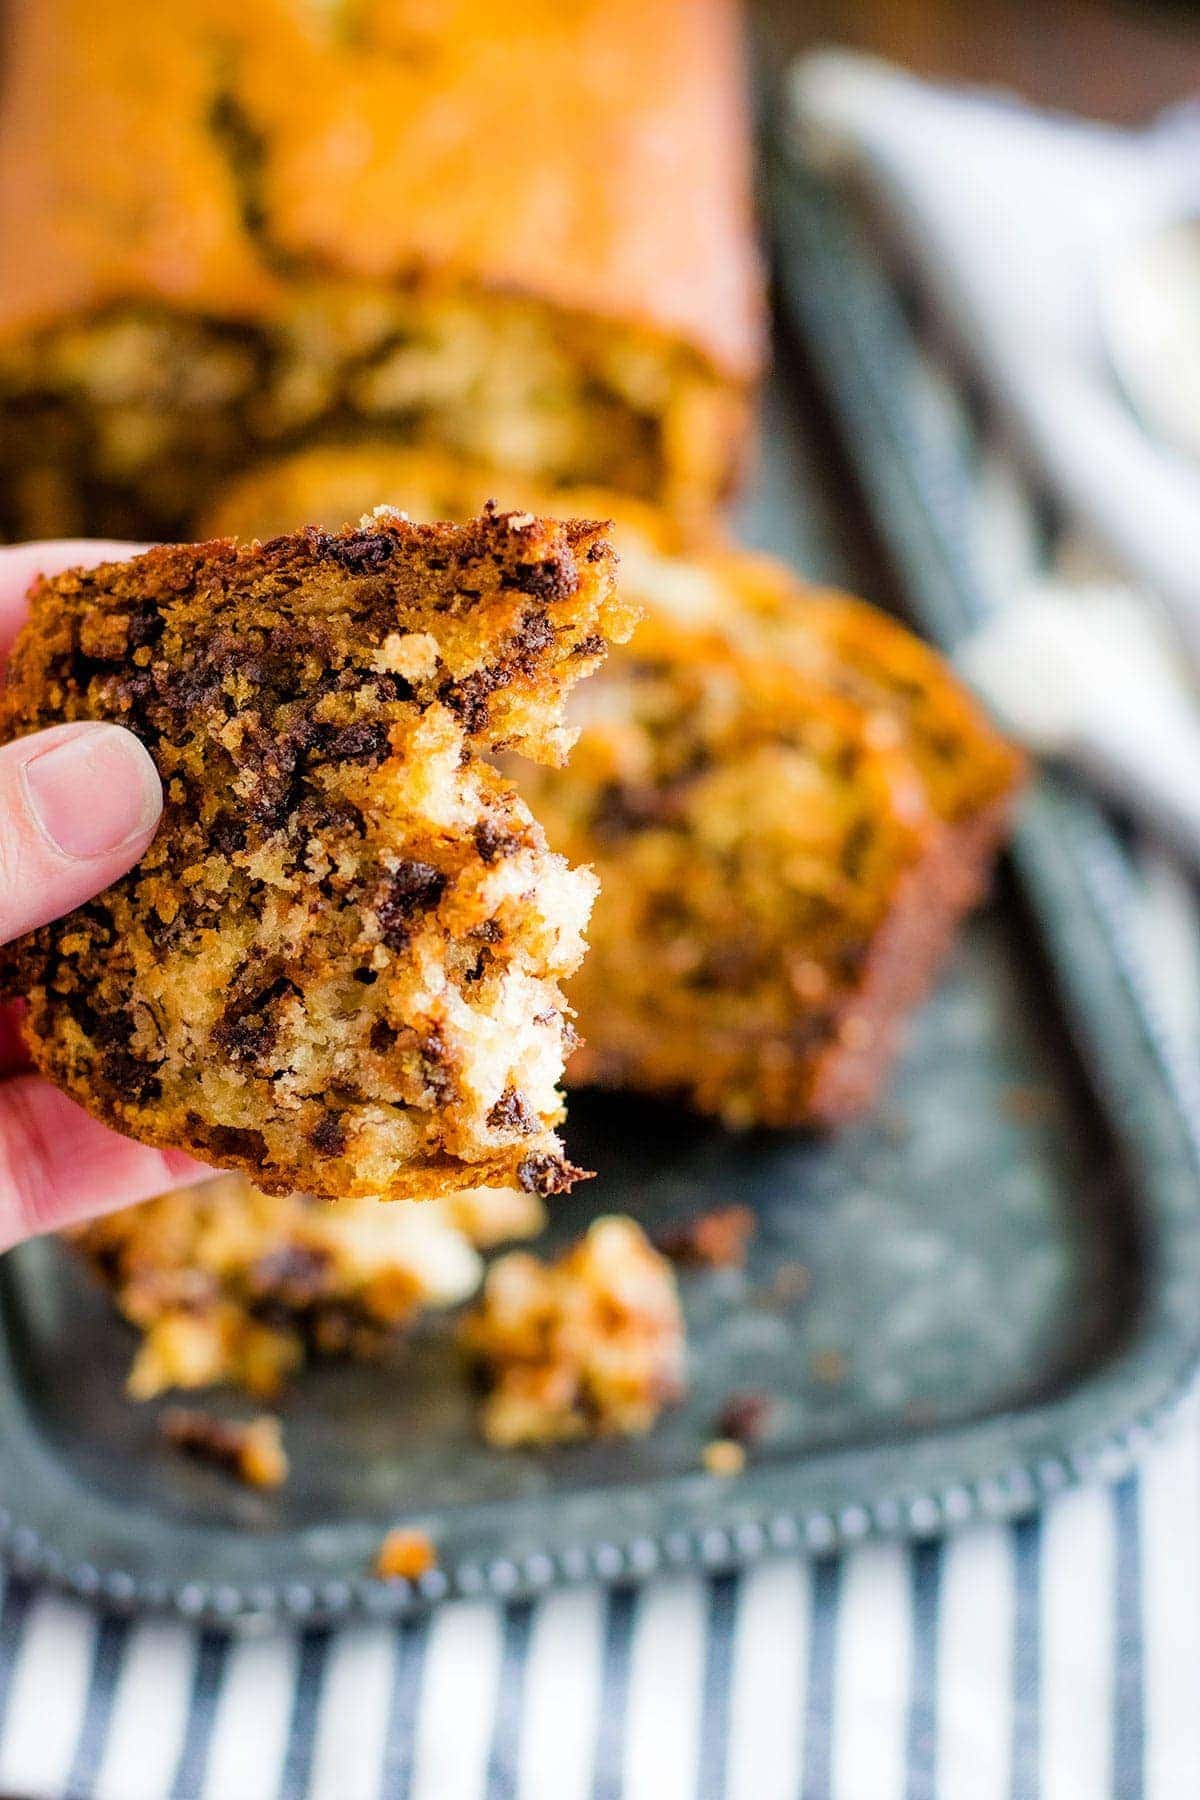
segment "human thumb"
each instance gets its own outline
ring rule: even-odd
[[[114,724],[82,721],[26,736],[0,748],[0,943],[8,941],[75,908],[111,884],[136,863],[152,838],[163,807],[160,780],[149,753],[132,733]]]

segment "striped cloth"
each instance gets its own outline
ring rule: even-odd
[[[893,1800],[1103,1800],[1175,1800],[1194,1791],[1200,1764],[1200,1412],[1194,1404],[1121,1486],[1065,1493],[1034,1521],[971,1529],[943,1545],[867,1545],[835,1561],[767,1561],[741,1577],[674,1577],[633,1592],[567,1591],[533,1604],[451,1603],[423,1622],[244,1640],[191,1632],[180,1623],[100,1621],[80,1604],[11,1583],[0,1622],[0,1792],[26,1800],[301,1800],[511,1800]]]

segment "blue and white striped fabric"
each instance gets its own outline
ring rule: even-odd
[[[832,1562],[769,1561],[740,1577],[672,1577],[635,1592],[566,1591],[533,1604],[452,1603],[424,1622],[235,1641],[164,1622],[104,1623],[75,1602],[9,1585],[0,1626],[0,1792],[26,1800],[401,1800],[825,1800],[1103,1800],[1175,1800],[1195,1790],[1200,1763],[1200,1414],[1192,1404],[1137,1474],[1116,1487],[1066,1493],[1030,1523],[972,1529],[944,1545],[866,1546]]]

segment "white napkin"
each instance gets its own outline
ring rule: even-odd
[[[792,94],[797,124],[809,153],[827,163],[852,166],[866,180],[897,230],[930,298],[988,382],[993,396],[1068,511],[1092,526],[1128,571],[1165,599],[1200,661],[1200,467],[1147,433],[1116,384],[1100,329],[1103,283],[1115,259],[1157,225],[1200,207],[1200,107],[1177,110],[1143,133],[1043,115],[990,94],[940,89],[863,57],[826,51],[802,60],[793,75]]]
[[[1177,109],[1143,132],[1041,114],[997,94],[939,88],[862,56],[829,50],[802,59],[791,76],[793,116],[801,147],[817,164],[852,174],[895,239],[936,313],[985,380],[995,410],[1079,534],[1104,547],[1129,592],[1094,585],[1041,584],[995,620],[964,653],[963,666],[1013,731],[1037,751],[1060,753],[1200,857],[1200,715],[1192,680],[1200,661],[1200,465],[1146,428],[1120,388],[1106,349],[1101,313],[1112,269],[1156,226],[1200,210],[1200,106]],[[1163,637],[1163,605],[1178,636]]]

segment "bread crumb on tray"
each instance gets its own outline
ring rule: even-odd
[[[479,1416],[485,1441],[499,1448],[568,1442],[592,1437],[641,1434],[649,1430],[665,1406],[681,1398],[684,1388],[684,1326],[674,1274],[634,1220],[610,1215],[597,1220],[581,1240],[549,1264],[526,1252],[509,1252],[489,1268],[479,1305],[462,1322],[461,1339],[487,1390]]]
[[[227,1472],[249,1487],[266,1490],[276,1489],[284,1483],[290,1471],[279,1419],[268,1413],[247,1421],[229,1421],[199,1409],[171,1408],[163,1415],[160,1425],[165,1441],[189,1456]]]
[[[749,1244],[757,1228],[754,1212],[743,1204],[708,1210],[689,1219],[668,1224],[653,1234],[656,1247],[672,1261],[682,1266],[712,1268],[744,1268]]]
[[[746,1463],[746,1452],[743,1445],[731,1439],[715,1439],[705,1444],[702,1456],[704,1467],[712,1475],[725,1478],[733,1477],[742,1473]]]
[[[437,1552],[432,1540],[427,1533],[417,1529],[398,1527],[388,1532],[378,1550],[374,1565],[374,1572],[381,1580],[398,1579],[415,1581],[437,1566]]]

